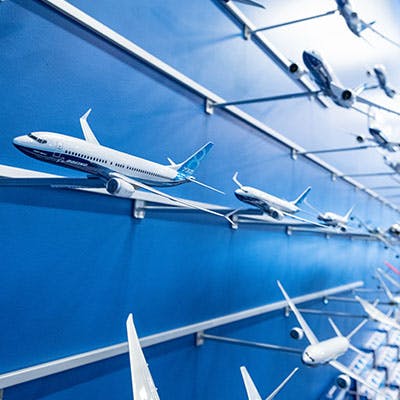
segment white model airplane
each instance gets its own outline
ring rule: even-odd
[[[384,281],[383,277],[386,277],[386,274],[379,268],[377,268],[377,277],[389,301],[389,304],[398,306],[399,304],[400,306],[400,296],[397,296],[392,293]],[[391,281],[391,277],[389,277],[390,279]]]
[[[371,320],[387,325],[398,330],[400,330],[400,324],[396,322],[397,321],[382,312],[374,305],[363,299],[358,296],[355,296],[356,300],[358,300],[361,305]]]
[[[248,5],[257,7],[265,9],[265,6],[260,3],[257,2],[252,0],[221,0],[224,1],[226,3],[230,3],[228,2],[233,1],[241,3]]]
[[[322,222],[327,226],[333,227],[338,229],[343,232],[346,232],[349,220],[354,208],[354,206],[349,209],[347,213],[343,216],[329,211],[327,212],[321,212],[308,202],[306,200],[305,203],[312,209],[317,212],[317,219]]]
[[[282,220],[285,216],[318,226],[325,227],[322,225],[302,218],[295,215],[294,214],[300,211],[299,205],[303,202],[310,191],[312,187],[309,187],[294,200],[290,201],[277,197],[253,187],[242,185],[238,179],[238,172],[235,173],[232,179],[238,187],[233,194],[241,201],[259,208],[265,213],[274,219],[278,220]]]
[[[134,400],[159,400],[158,392],[151,375],[140,344],[134,324],[132,314],[130,314],[126,322],[129,349],[129,353],[131,373],[131,377],[133,392],[133,396]]]
[[[389,98],[394,98],[397,93],[395,89],[390,85],[387,77],[387,73],[386,69],[384,65],[379,64],[374,66],[371,71],[367,71],[367,75],[370,76],[374,75],[376,77],[377,81],[377,85],[373,85],[368,87],[367,89],[370,89],[381,88],[384,92]]]
[[[381,275],[382,276],[384,277],[395,286],[399,289],[400,289],[400,282],[399,282],[380,268],[378,266],[377,270]]]
[[[253,381],[246,368],[243,365],[240,369],[245,387],[247,392],[248,400],[263,400],[259,393]],[[273,400],[276,396],[284,387],[287,383],[298,370],[300,368],[295,368],[275,390],[264,400]]]
[[[347,109],[351,108],[364,114],[368,112],[355,107],[355,103],[359,103],[364,104],[370,107],[374,107],[394,114],[400,116],[400,112],[396,110],[378,104],[359,95],[368,87],[364,84],[353,89],[345,87],[335,75],[332,69],[322,58],[320,54],[315,51],[303,51],[303,59],[304,63],[308,69],[308,75],[315,82],[319,89],[315,91],[300,92],[266,97],[232,101],[210,104],[208,106],[210,110],[214,107],[225,107],[235,105],[258,103],[268,102],[298,98],[315,98],[322,95],[328,97],[337,105]],[[289,71],[298,77],[300,69],[297,64],[293,63],[289,67]],[[307,72],[303,71],[302,76]]]
[[[326,364],[330,365],[342,373],[336,380],[337,385],[343,389],[349,388],[351,383],[351,378],[363,384],[379,394],[379,390],[336,360],[350,349],[358,353],[364,354],[350,343],[351,337],[365,324],[365,320],[359,325],[347,336],[344,336],[330,318],[329,320],[337,336],[327,340],[319,341],[293,302],[288,295],[279,280],[278,285],[288,305],[294,314],[304,333],[310,344],[304,351],[302,355],[302,362],[307,365],[313,367]],[[304,335],[302,333],[296,337],[300,338]],[[296,328],[298,334],[300,329]]]
[[[369,138],[362,135],[355,135],[356,139],[358,143],[372,142],[381,148],[389,152],[395,152],[400,150],[400,138],[395,139],[391,127],[387,126],[383,126],[377,122],[377,116],[375,111],[372,108],[368,113],[368,130],[372,138]]]
[[[195,205],[189,201],[182,200],[155,189],[154,186],[165,187],[174,186],[191,182],[221,193],[220,191],[197,180],[193,175],[196,169],[213,146],[211,142],[207,143],[186,160],[178,165],[168,158],[170,165],[163,165],[156,163],[100,145],[86,120],[91,111],[90,108],[80,119],[81,126],[86,140],[51,132],[34,132],[27,135],[16,137],[13,141],[14,146],[26,155],[39,160],[80,171],[89,174],[90,187],[94,187],[97,181],[97,187],[105,187],[109,194],[119,197],[130,198],[137,188],[141,188],[189,207],[197,209],[226,219],[232,224],[231,220],[223,214]],[[51,186],[74,187],[85,187],[84,179],[78,179],[80,185],[74,185],[75,178],[46,178],[46,185],[52,182]],[[39,178],[30,178],[31,185],[38,185]],[[24,186],[28,185],[29,179],[23,178]],[[18,179],[11,179],[14,183],[18,186]]]

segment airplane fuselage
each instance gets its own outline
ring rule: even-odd
[[[257,207],[267,213],[271,215],[275,211],[288,213],[293,214],[299,211],[299,208],[294,204],[286,200],[282,199],[260,190],[255,188],[246,186],[242,186],[241,188],[235,190],[235,195],[239,200]]]
[[[325,213],[319,214],[317,218],[321,221],[325,223],[326,225],[336,227],[345,227],[347,223],[347,219],[342,216],[339,215],[331,212],[327,212]]]
[[[381,129],[373,127],[369,127],[369,132],[373,138],[374,141],[381,147],[388,151],[392,152],[396,152],[399,148],[399,146],[391,143]]]
[[[359,16],[357,12],[355,12],[349,0],[336,0],[337,5],[340,13],[344,19],[348,27],[356,36],[360,36],[361,32],[365,29],[365,25]]]
[[[14,146],[26,155],[39,160],[69,168],[104,178],[106,181],[110,172],[116,172],[135,179],[151,186],[174,186],[188,181],[171,167],[159,164],[106,147],[88,142],[84,140],[56,133],[48,132],[35,132],[28,135],[18,137],[13,140]]]
[[[322,364],[326,364],[336,359],[348,351],[350,344],[349,340],[345,337],[341,336],[336,337],[307,346],[302,355],[302,362],[309,366],[317,366]]]

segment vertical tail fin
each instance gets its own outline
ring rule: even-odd
[[[350,217],[353,211],[355,206],[352,206],[345,215],[344,218],[347,222]]]
[[[300,194],[292,203],[296,205],[300,205],[306,198],[311,190],[311,188],[310,186],[306,188],[303,193]]]
[[[152,400],[160,400],[150,372],[147,365],[137,334],[134,324],[132,314],[130,314],[126,322],[129,349],[129,353],[133,394],[134,400],[139,400],[143,399]]]
[[[241,366],[240,369],[245,387],[247,392],[248,400],[262,400],[262,399],[255,385],[246,368],[247,367]]]
[[[180,173],[184,175],[191,176],[198,167],[200,163],[206,156],[209,152],[213,146],[213,142],[208,142],[183,162],[179,164],[171,166],[175,169]]]

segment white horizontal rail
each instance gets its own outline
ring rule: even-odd
[[[0,375],[0,389],[2,389],[72,369],[117,356],[128,352],[128,347],[127,342],[122,343],[67,357]],[[282,300],[277,302],[238,312],[175,329],[144,337],[140,341],[143,348],[173,340],[246,319],[272,312],[277,310],[284,309],[287,305],[286,301]],[[328,296],[352,290],[363,286],[363,280],[297,297],[292,300],[297,304],[314,300]]]
[[[112,44],[118,47],[122,50],[138,59],[142,62],[206,100],[208,99],[215,103],[222,103],[227,101],[191,79],[143,49],[131,41],[71,4],[64,0],[41,0],[41,1],[62,13],[85,28],[90,30]],[[272,138],[287,147],[299,153],[305,153],[306,149],[279,133],[260,121],[234,106],[227,106],[224,110],[250,126]],[[315,155],[311,154],[304,154],[303,157],[313,162],[328,171],[333,175],[362,190],[369,195],[395,210],[400,212],[400,208],[366,187],[359,182],[349,177],[347,177],[340,171]],[[256,33],[257,38],[264,41],[264,45],[269,47],[271,52],[276,53],[276,58],[281,64],[285,62],[283,56],[277,53],[277,50],[272,47],[261,34]],[[226,6],[237,15],[241,14],[239,9],[230,2]],[[311,86],[304,79],[298,81],[307,87]],[[252,26],[250,21],[246,22]],[[245,18],[242,14],[240,18]]]

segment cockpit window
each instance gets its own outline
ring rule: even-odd
[[[310,356],[308,352],[305,352],[305,356],[306,354],[312,362],[315,362],[315,359]]]
[[[43,144],[47,143],[47,140],[43,139],[42,139],[38,137],[32,133],[31,132],[28,136],[39,143]]]

